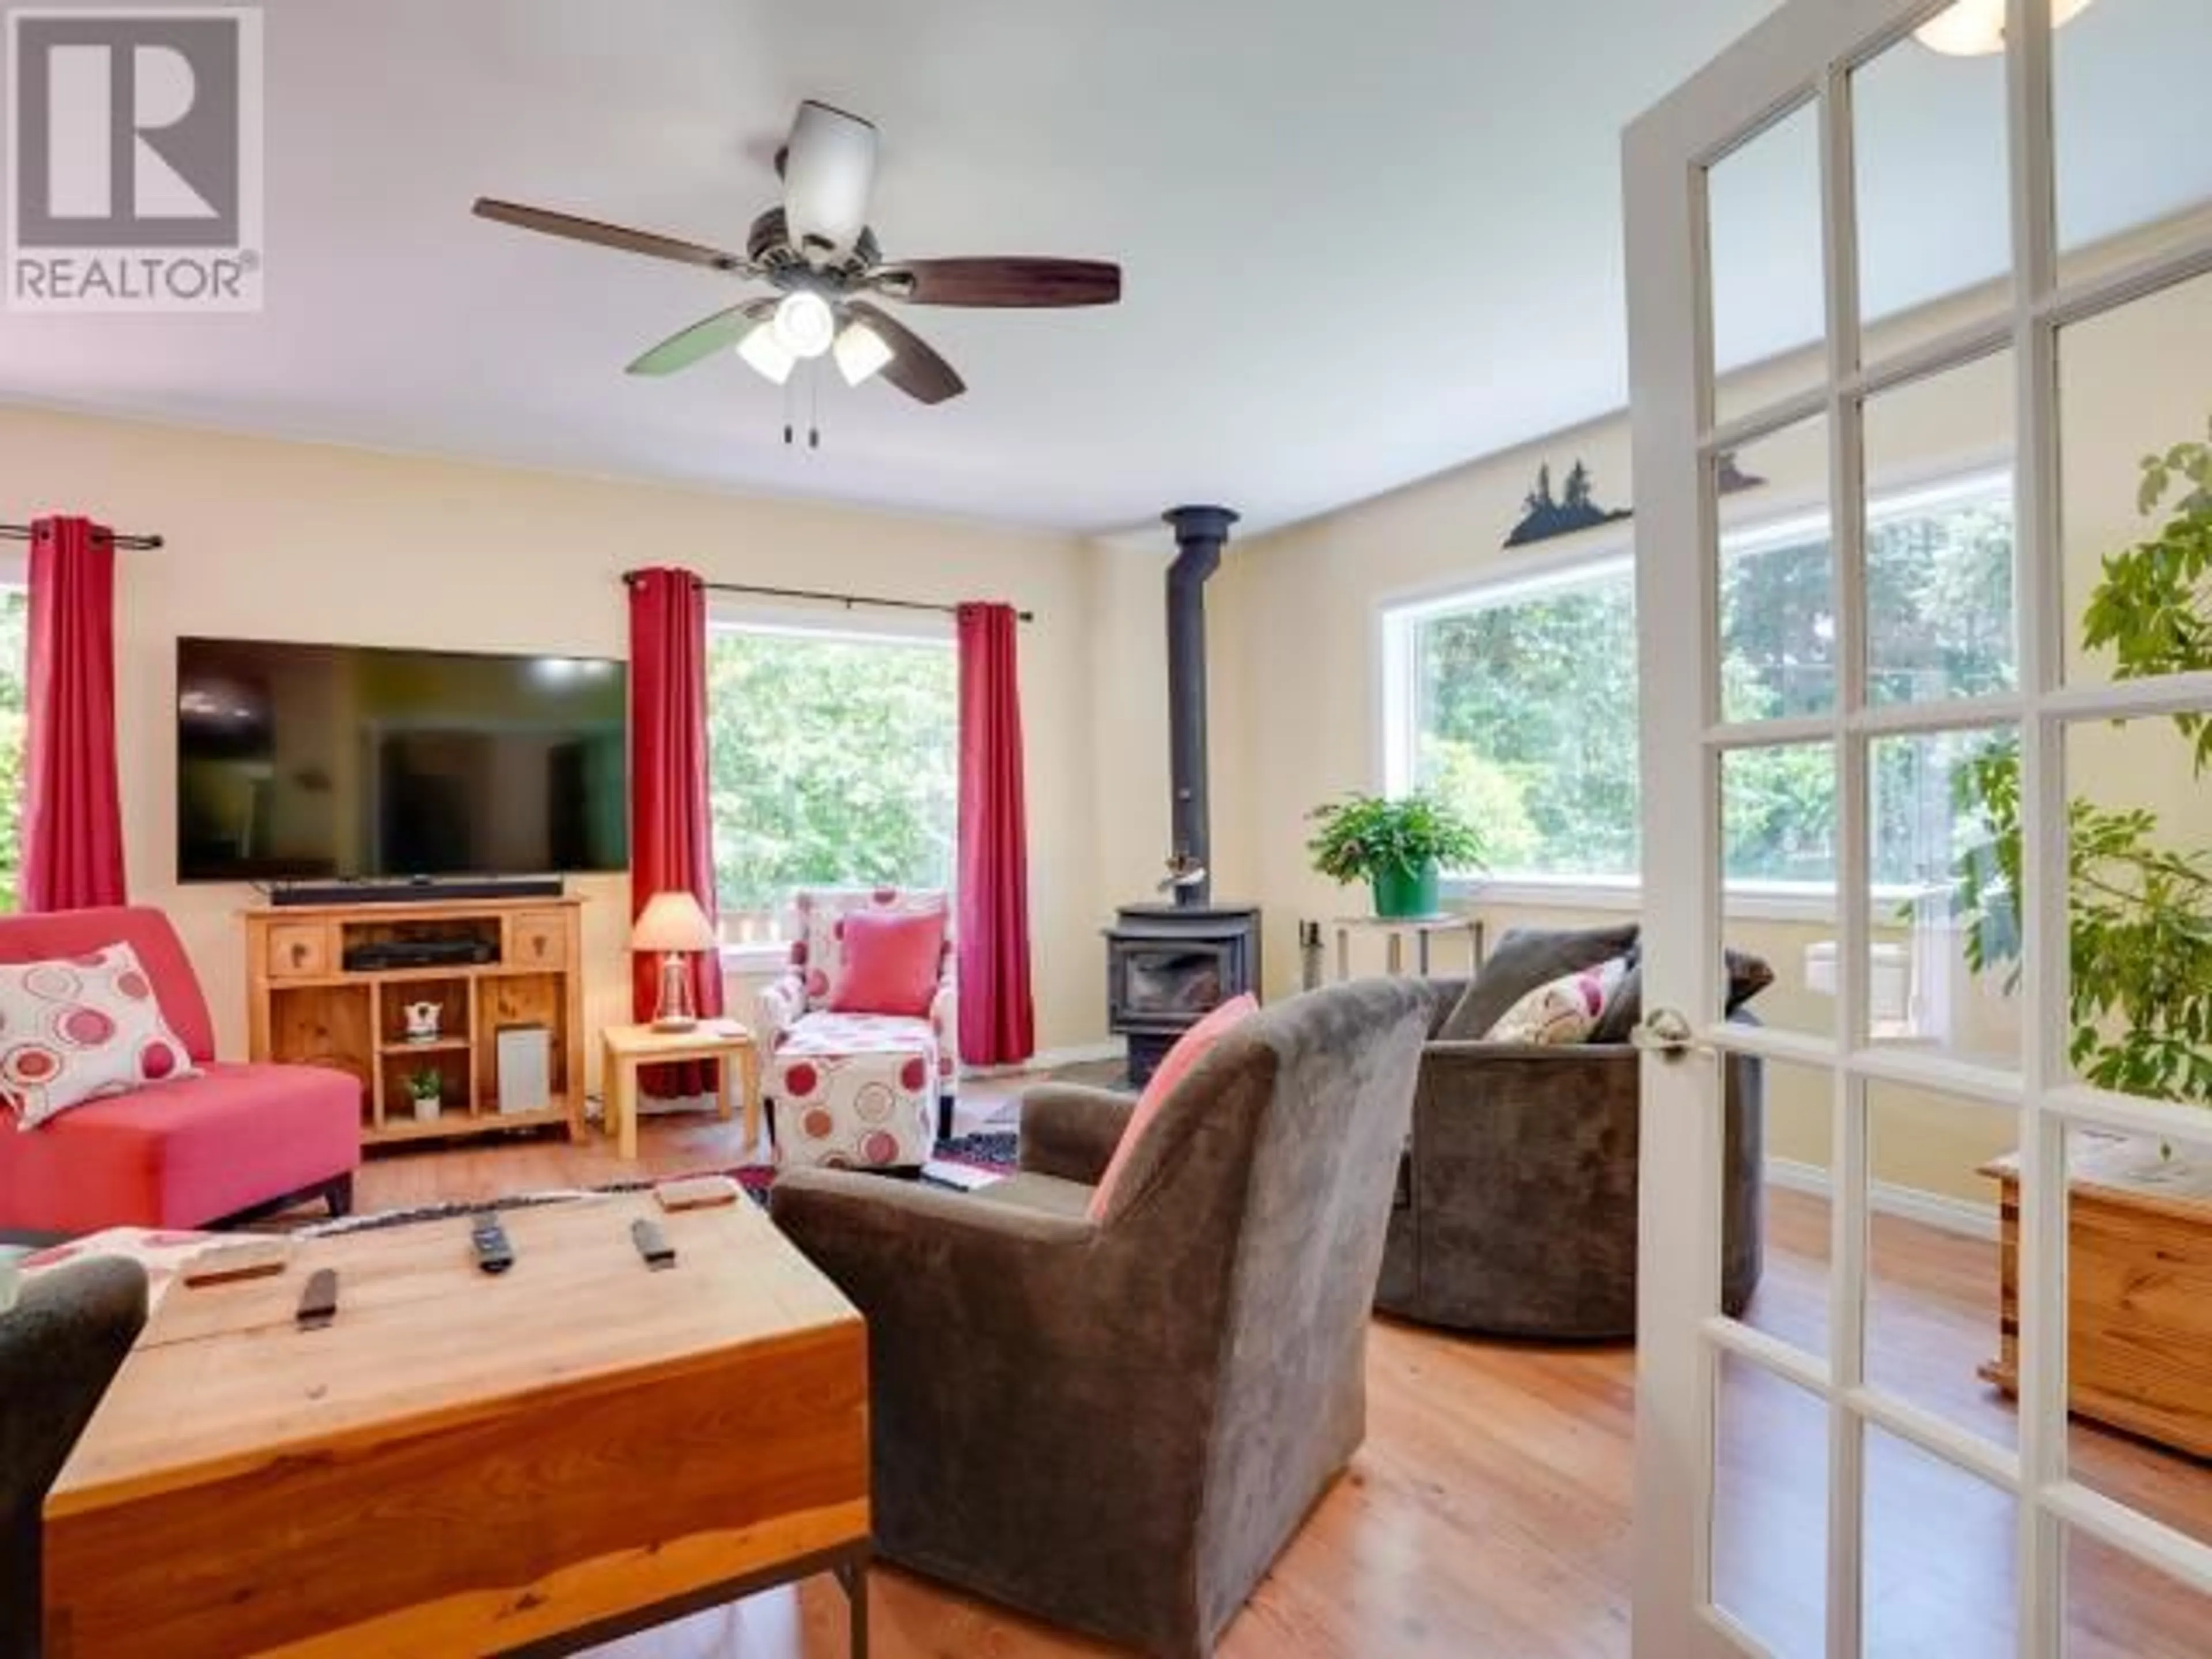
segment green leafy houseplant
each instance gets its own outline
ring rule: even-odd
[[[427,1119],[434,1117],[442,1101],[443,1079],[437,1068],[425,1066],[409,1073],[406,1085],[411,1100],[415,1103],[417,1118]]]
[[[1344,884],[1364,881],[1371,885],[1377,915],[1389,918],[1433,915],[1439,906],[1439,877],[1443,868],[1480,868],[1485,851],[1481,836],[1468,819],[1426,794],[1416,793],[1396,800],[1360,793],[1317,807],[1308,816],[1317,827],[1308,845],[1316,872]]]
[[[2156,814],[2141,809],[2112,810],[2078,798],[2069,802],[2071,1060],[2083,1078],[2103,1088],[2212,1106],[2212,854],[2161,844]],[[2184,491],[2151,539],[2103,560],[2101,580],[2084,613],[2084,644],[2112,651],[2118,680],[2212,670],[2212,443],[2190,442],[2145,459],[2138,507],[2148,518]],[[1956,805],[1983,824],[1984,835],[1964,849],[1954,870],[1953,908],[1964,924],[1967,963],[1978,973],[2002,968],[2016,981],[2020,946],[2017,896],[2021,889],[2021,756],[2015,738],[1985,744],[1954,779]],[[2212,765],[2212,721],[2201,713],[2171,716],[2190,748],[2198,781]]]

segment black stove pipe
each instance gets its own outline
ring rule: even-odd
[[[1200,870],[1207,873],[1175,886],[1176,902],[1182,908],[1205,908],[1212,896],[1208,781],[1206,650],[1204,586],[1218,568],[1224,546],[1240,514],[1218,506],[1183,506],[1168,511],[1163,518],[1175,531],[1179,552],[1168,570],[1166,605],[1172,795],[1172,875]]]

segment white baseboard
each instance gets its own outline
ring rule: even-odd
[[[1884,1182],[1871,1182],[1868,1200],[1873,1212],[1909,1220],[1946,1232],[1992,1242],[1999,1237],[1999,1220],[1996,1202],[1980,1203]],[[1833,1186],[1827,1170],[1794,1160],[1770,1158],[1765,1161],[1766,1179],[1771,1186],[1828,1200]]]
[[[1122,1060],[1127,1054],[1124,1040],[1114,1039],[1100,1042],[1043,1050],[1024,1061],[1013,1064],[987,1066],[962,1066],[962,1076],[984,1079],[1023,1075],[1072,1066]]]

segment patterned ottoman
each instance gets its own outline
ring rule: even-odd
[[[770,1062],[779,1164],[860,1168],[917,1166],[929,1158],[935,1146],[937,1046],[926,1021],[896,1017],[823,1013],[799,1021]]]
[[[933,1153],[957,1069],[957,1002],[949,924],[937,994],[927,1017],[831,1011],[826,1005],[841,966],[843,918],[859,909],[945,913],[947,896],[941,891],[884,888],[860,890],[803,890],[793,899],[793,963],[783,976],[760,994],[757,1027],[768,1048],[763,1091],[773,1109],[777,1163],[785,1167],[895,1168],[919,1166]]]

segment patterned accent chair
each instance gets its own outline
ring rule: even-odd
[[[793,894],[790,914],[793,942],[790,965],[758,998],[757,1028],[768,1051],[763,1091],[771,1109],[779,1164],[785,1167],[906,1168],[926,1163],[940,1136],[949,1137],[958,1062],[955,956],[948,895],[939,889],[803,889]],[[828,1006],[841,965],[844,917],[859,910],[943,914],[946,927],[937,992],[927,1017],[832,1012]]]

